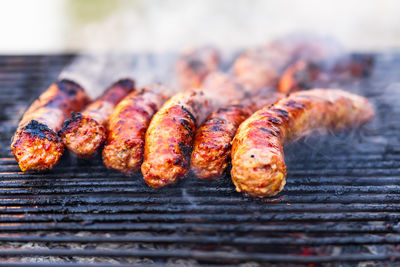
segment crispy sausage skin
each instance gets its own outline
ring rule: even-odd
[[[63,122],[67,119],[71,112],[76,112],[82,109],[89,101],[89,97],[79,85],[72,81],[63,79],[50,86],[30,107],[24,114],[15,134],[12,141],[11,148],[14,155],[22,171],[34,170],[35,171],[42,171],[52,169],[54,165],[58,162],[64,151],[64,147],[60,138],[58,137],[57,132],[61,129]]]
[[[251,115],[251,108],[247,105],[235,103],[223,107],[212,113],[198,130],[195,136],[193,150],[191,157],[191,169],[198,178],[210,180],[212,179],[221,177],[228,165],[230,154],[231,142],[241,122]]]
[[[154,116],[146,133],[144,159],[141,169],[144,178],[147,184],[155,189],[175,182],[186,174],[189,168],[190,157],[192,149],[194,134],[198,125],[208,114],[211,109],[211,105],[208,99],[201,90],[191,90],[177,94],[167,101],[158,112]]]
[[[107,167],[129,174],[139,171],[143,159],[145,139],[145,134],[148,127],[153,116],[156,112],[160,108],[167,98],[166,94],[171,90],[163,85],[152,85],[132,93],[127,96],[117,105],[109,119],[108,126],[108,135],[106,144],[103,150],[103,162]]]
[[[272,105],[256,112],[241,124],[234,138],[232,148],[232,165],[231,176],[237,191],[256,197],[274,196],[282,190],[286,182],[286,167],[284,162],[283,143],[302,137],[317,129],[339,130],[348,127],[363,124],[374,116],[374,110],[366,98],[342,90],[328,89],[315,89],[313,90],[296,92]]]
[[[74,113],[71,118],[65,122],[59,134],[65,146],[79,158],[88,158],[93,157],[104,142],[106,138],[106,128],[108,120],[115,106],[128,94],[134,89],[134,82],[128,79],[124,79],[116,82],[99,98],[90,104],[80,113]]]
[[[165,103],[153,118],[146,134],[146,141],[144,162],[142,166],[142,173],[147,184],[155,189],[175,182],[180,178],[184,177],[188,172],[194,137],[197,128],[204,120],[215,108],[230,102],[236,99],[241,99],[246,93],[236,79],[224,73],[219,72],[215,72],[208,75],[204,82],[201,89],[194,90],[190,90],[177,94]]]
[[[195,136],[193,151],[191,157],[191,170],[198,178],[208,180],[216,179],[222,177],[230,161],[231,149],[231,144],[239,125],[255,111],[262,107],[273,103],[283,95],[271,92],[260,95],[249,100],[234,101],[234,103],[221,107],[211,114],[199,128]]]
[[[219,52],[215,49],[211,47],[203,47],[195,49],[190,48],[185,50],[178,60],[176,65],[176,69],[178,74],[179,84],[181,89],[185,90],[198,88],[202,85],[203,81],[208,74],[218,69],[220,63],[220,59]]]

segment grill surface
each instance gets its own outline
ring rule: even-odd
[[[53,171],[46,174],[22,174],[11,154],[10,139],[24,110],[56,77],[64,65],[71,60],[72,56],[0,56],[0,261],[13,263],[38,262],[48,267],[60,262],[61,266],[80,266],[87,263],[128,264],[136,263],[149,264],[194,265],[198,264],[213,265],[218,264],[256,266],[267,262],[285,265],[289,263],[330,263],[346,266],[359,261],[379,261],[383,264],[394,265],[400,258],[400,139],[400,104],[400,87],[392,84],[400,79],[400,56],[376,55],[376,66],[371,78],[340,86],[368,96],[376,105],[377,115],[374,121],[357,131],[303,139],[287,148],[288,181],[285,190],[276,197],[262,200],[247,198],[235,192],[229,178],[216,182],[208,183],[189,177],[177,185],[159,190],[148,189],[140,176],[130,177],[104,169],[99,158],[89,161],[79,161],[67,155]]]

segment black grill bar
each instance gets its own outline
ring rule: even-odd
[[[278,238],[264,237],[266,238],[248,237],[238,237],[234,238],[217,236],[192,236],[170,235],[164,236],[160,235],[156,237],[152,236],[121,236],[115,237],[99,236],[81,237],[61,236],[47,237],[35,236],[13,237],[4,237],[0,236],[0,242],[49,242],[94,243],[128,243],[132,242],[143,243],[174,243],[178,242],[182,243],[205,244],[228,244],[259,245],[269,244],[269,246],[274,245],[296,246],[301,245],[315,246],[324,245],[330,245],[369,244],[398,244],[400,241],[400,237],[396,236],[353,236],[344,238],[342,237],[314,237],[305,239],[297,238],[299,239],[276,237]]]
[[[119,234],[130,231],[163,232],[170,231],[195,231],[199,233],[204,232],[236,232],[237,234],[248,233],[268,232],[281,233],[325,233],[329,234],[338,233],[360,233],[360,232],[373,234],[378,233],[393,233],[398,234],[400,229],[400,224],[394,225],[386,222],[382,225],[371,225],[351,222],[351,224],[347,224],[336,222],[330,222],[326,225],[321,225],[321,223],[315,224],[310,224],[306,226],[297,226],[294,224],[290,225],[289,222],[282,226],[277,224],[266,225],[261,225],[245,223],[237,224],[232,223],[228,225],[217,225],[209,223],[193,223],[189,222],[181,223],[175,223],[171,225],[160,223],[97,223],[93,224],[89,222],[81,224],[79,223],[65,223],[61,222],[57,223],[49,223],[31,224],[24,226],[16,223],[1,227],[4,229],[3,233],[16,233],[38,231],[42,232],[47,231],[55,232],[63,231],[67,231],[71,234],[75,231],[90,231],[92,234],[103,231],[112,231]]]
[[[211,261],[217,258],[222,259],[221,262],[230,262],[248,260],[267,262],[283,262],[314,263],[353,261],[386,260],[392,261],[399,260],[400,256],[400,253],[394,253],[386,255],[351,255],[329,256],[310,256],[301,258],[297,256],[254,253],[235,253],[219,251],[204,252],[200,251],[195,251],[191,252],[183,250],[159,250],[155,251],[143,250],[134,250],[130,251],[122,250],[118,251],[108,250],[81,250],[77,251],[52,249],[54,250],[38,250],[34,251],[30,250],[10,250],[0,251],[0,256],[100,256],[123,257],[136,257],[165,258],[171,257],[186,258],[195,258],[200,260]]]
[[[308,224],[301,225],[288,223],[283,225],[279,224],[254,224],[246,223],[234,224],[234,223],[218,225],[211,222],[205,223],[192,223],[188,222],[171,224],[155,223],[104,223],[88,224],[84,225],[80,224],[74,224],[70,226],[70,224],[61,222],[56,224],[43,223],[39,225],[33,224],[29,224],[30,227],[23,228],[20,224],[13,224],[4,228],[3,234],[7,232],[16,232],[38,230],[43,231],[47,230],[51,231],[68,229],[69,234],[74,231],[91,231],[93,232],[115,230],[132,232],[139,231],[145,232],[150,231],[167,232],[179,230],[183,232],[194,231],[201,233],[208,232],[229,232],[233,231],[237,233],[243,233],[250,232],[254,233],[261,232],[269,232],[274,231],[274,233],[325,233],[329,234],[334,233],[400,233],[400,225],[384,224],[365,224],[350,222],[331,222],[323,224],[312,225]],[[15,235],[5,236],[0,235],[0,240],[7,240],[7,238],[15,238]],[[21,238],[25,238],[23,235]]]

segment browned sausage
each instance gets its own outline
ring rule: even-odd
[[[80,110],[89,102],[89,98],[83,89],[77,84],[69,80],[64,79],[53,84],[46,91],[40,95],[39,99],[35,101],[25,113],[12,140],[11,149],[22,171],[34,170],[35,171],[41,171],[51,169],[58,162],[64,151],[64,146],[56,133],[61,129],[63,122],[67,119],[71,112],[75,112]]]
[[[347,55],[339,58],[329,58],[320,62],[316,62],[305,59],[301,59],[291,65],[286,69],[281,77],[280,77],[278,89],[282,93],[287,93],[299,90],[310,89],[315,83],[328,83],[334,81],[339,81],[357,78],[369,75],[371,72],[374,64],[372,56],[368,55],[352,56]]]
[[[144,157],[144,161],[141,167],[142,173],[145,180],[148,185],[154,188],[158,188],[175,182],[186,174],[188,170],[193,141],[193,137],[198,124],[206,115],[209,111],[211,105],[208,99],[200,89],[196,91],[188,91],[179,93],[167,101],[158,112],[154,116],[146,133],[146,137]]]
[[[208,76],[204,82],[203,88],[198,90],[179,93],[166,102],[153,118],[146,133],[146,137],[144,161],[142,165],[142,173],[147,184],[152,187],[158,188],[175,182],[186,175],[189,169],[190,157],[192,151],[194,134],[197,128],[215,107],[232,100],[243,97],[244,92],[241,86],[235,79],[231,79],[229,75],[222,73],[213,73]]]
[[[103,162],[109,168],[115,169],[128,174],[138,171],[143,160],[145,133],[153,115],[159,109],[166,99],[166,95],[170,92],[170,89],[161,85],[152,85],[133,93],[131,93],[118,104],[110,117],[108,124],[108,135],[106,144],[103,150]]]
[[[307,62],[320,62],[324,60],[335,58],[343,53],[343,49],[331,40],[312,35],[289,35],[271,42],[266,45],[254,49],[242,54],[235,62],[233,68],[233,72],[246,87],[253,89],[261,88],[265,86],[277,88],[281,75],[285,69],[301,59]],[[285,94],[291,91],[287,89],[280,91]]]
[[[244,100],[238,101],[218,109],[210,115],[196,133],[194,141],[194,146],[191,158],[191,169],[198,178],[209,180],[219,178],[223,175],[230,161],[231,143],[240,124],[254,112],[262,107],[273,103],[283,95],[271,92],[260,96],[255,97],[249,101]]]
[[[277,77],[279,77],[284,66],[300,57],[300,60],[289,66],[279,80],[279,91],[285,94],[297,90],[306,88],[319,77],[320,68],[317,64],[313,64],[313,60],[320,60],[336,54],[329,44],[320,40],[314,43],[311,39],[298,38],[293,41],[289,38],[273,42],[266,47],[262,47],[257,50],[248,53],[239,58],[235,64],[236,70],[236,74],[249,90],[257,90],[257,88],[264,86],[273,86]],[[193,153],[191,159],[191,169],[199,178],[206,179],[218,178],[222,176],[229,162],[231,142],[240,123],[256,110],[274,102],[283,95],[271,92],[267,98],[257,96],[249,103],[244,103],[244,99],[240,105],[229,105],[214,112],[199,129],[195,137]]]
[[[203,125],[198,130],[195,136],[193,150],[191,157],[191,169],[198,178],[205,179],[211,179],[221,177],[227,167],[230,154],[230,146],[235,133],[241,122],[251,115],[251,107],[237,103],[220,108],[209,116]]]
[[[292,56],[288,51],[276,48],[260,47],[242,54],[239,58],[235,60],[233,67],[233,73],[246,88],[248,90],[257,90],[266,86],[269,87],[276,87],[281,73],[292,60]]]
[[[283,144],[308,134],[317,129],[337,130],[362,124],[372,118],[374,114],[374,110],[366,98],[342,90],[328,89],[315,89],[308,91],[300,91],[282,99],[272,106],[263,108],[255,113],[241,124],[234,139],[232,147],[232,165],[231,176],[237,191],[256,197],[274,196],[282,190],[286,181],[286,167],[284,161]]]
[[[134,81],[127,79],[116,81],[101,97],[100,97],[89,105],[80,113],[74,113],[71,118],[65,122],[59,134],[65,146],[72,152],[80,158],[89,158],[95,155],[99,148],[104,142],[106,138],[106,126],[109,118],[115,106],[128,94],[134,89]]]
[[[209,47],[200,47],[202,48],[193,49],[189,48],[181,55],[177,62],[176,68],[177,70],[180,88],[184,90],[191,89],[199,88],[202,84],[206,76],[210,73],[217,70],[220,63],[220,58],[219,53],[216,49]]]
[[[300,60],[288,67],[284,72],[280,78],[278,88],[279,92],[285,94],[296,91],[300,90],[309,89],[312,84],[320,77],[322,71],[321,67],[317,64],[310,62],[305,61],[307,60]]]

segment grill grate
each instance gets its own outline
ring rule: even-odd
[[[284,266],[290,263],[336,263],[345,266],[357,261],[381,261],[390,265],[400,260],[400,121],[400,109],[395,101],[400,98],[400,88],[392,84],[400,79],[400,55],[376,55],[376,69],[369,79],[339,86],[368,96],[375,103],[377,110],[376,119],[359,131],[307,138],[287,148],[288,179],[286,189],[276,197],[261,200],[244,197],[237,193],[229,179],[208,183],[189,177],[177,185],[159,190],[148,188],[140,176],[130,177],[105,169],[98,158],[88,161],[78,161],[66,154],[60,165],[47,174],[21,173],[9,150],[10,139],[21,115],[29,103],[56,78],[61,69],[73,56],[0,56],[0,261],[9,266],[35,262],[44,266],[82,266],[87,263],[121,264],[222,265],[237,265],[256,266],[269,262]]]

